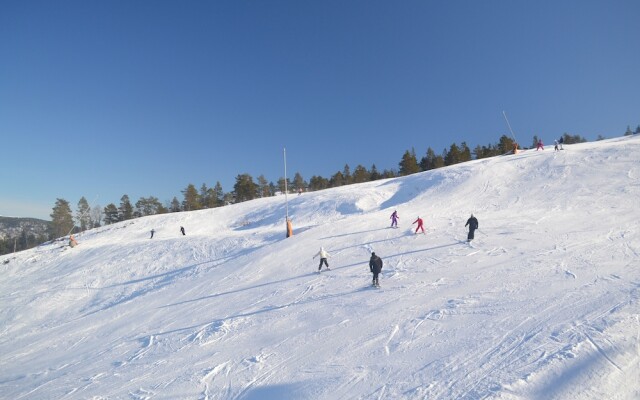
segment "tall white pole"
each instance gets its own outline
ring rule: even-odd
[[[503,115],[510,131],[513,139],[514,139],[515,142],[517,142],[517,139],[516,139],[510,124],[507,118],[505,111],[503,111]]]
[[[285,194],[286,214],[286,218],[288,222],[288,198],[287,177],[286,158],[286,148],[283,148],[284,160],[284,178]]]

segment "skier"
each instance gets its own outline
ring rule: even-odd
[[[186,235],[184,227],[181,226],[180,229],[181,233],[184,235]]]
[[[558,140],[555,140],[554,143],[554,152],[557,151],[559,151],[559,144]]]
[[[391,227],[393,227],[397,228],[397,221],[399,218],[395,209],[390,218],[392,219]]]
[[[420,231],[421,229],[422,233],[425,233],[423,226],[423,221],[419,216],[414,222],[412,225],[417,223],[417,227],[414,233],[417,234],[419,229]]]
[[[562,150],[563,150],[563,145],[562,147],[564,140],[564,136],[561,136],[558,141],[559,145],[559,149]]]
[[[327,270],[330,270],[327,260],[327,258],[331,256],[330,255],[324,248],[325,247],[321,247],[320,250],[313,258],[314,259],[319,256],[320,256],[320,263],[318,269],[318,271],[320,271],[324,263],[325,266],[326,264]]]
[[[469,225],[469,229],[467,242],[469,242],[474,239],[474,231],[479,228],[479,224],[477,219],[472,213],[470,217],[466,222],[465,227]]]
[[[372,271],[373,277],[373,286],[379,287],[378,276],[381,271],[383,264],[383,262],[380,257],[376,256],[375,252],[372,252],[369,264],[370,268],[371,273]]]
[[[155,231],[153,228],[150,232],[151,234],[150,240],[151,239],[152,239],[154,235]]]
[[[69,246],[73,248],[74,247],[78,245],[78,244],[73,235],[70,235],[69,244]]]
[[[541,139],[539,139],[537,144],[537,148],[536,151],[541,150],[539,149],[544,150],[543,143]]]

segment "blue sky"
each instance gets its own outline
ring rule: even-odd
[[[430,146],[438,152],[464,140],[471,147],[493,143],[509,132],[501,111],[506,111],[519,142],[529,146],[534,134],[549,142],[566,132],[593,140],[599,135],[612,138],[640,125],[640,1],[531,1],[509,0],[467,1],[55,1],[0,1],[0,132],[2,147],[0,162],[0,215],[48,219],[57,198],[68,200],[74,208],[82,195],[93,205],[118,204],[125,193],[134,201],[152,195],[164,202],[178,197],[188,184],[213,186],[218,180],[226,191],[232,191],[237,174],[263,175],[272,182],[283,176],[283,147],[287,149],[288,178],[299,172],[307,180],[315,174],[328,178],[346,165],[396,169],[404,151],[414,148],[420,158]]]

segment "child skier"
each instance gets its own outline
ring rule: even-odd
[[[396,210],[395,209],[390,218],[392,219],[391,227],[393,227],[397,228],[397,221],[399,218]]]

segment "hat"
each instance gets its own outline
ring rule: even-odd
[[[371,256],[373,256],[371,257],[375,256],[375,252],[372,252]]]

